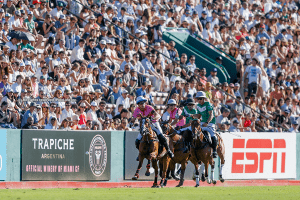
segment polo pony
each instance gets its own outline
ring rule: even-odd
[[[171,176],[176,180],[180,180],[179,184],[175,187],[179,187],[183,185],[184,179],[185,170],[189,159],[189,152],[185,150],[187,148],[185,144],[185,137],[188,137],[186,131],[182,134],[184,135],[179,135],[171,125],[167,123],[162,123],[162,129],[164,133],[170,137],[173,142],[174,153],[174,157],[170,162],[169,172],[170,170],[171,172]],[[174,170],[175,172],[175,164],[177,163],[181,164],[181,170],[180,179],[178,179],[175,175]],[[165,187],[167,183],[167,179],[164,183]]]
[[[159,141],[156,134],[151,128],[150,123],[151,125],[151,121],[150,118],[145,117],[141,117],[140,122],[140,134],[142,135],[142,139],[140,144],[139,147],[139,164],[136,172],[132,180],[136,180],[139,178],[139,174],[141,167],[142,169],[143,160],[145,159],[150,160],[155,171],[155,176],[154,183],[152,187],[154,188],[158,188],[161,186],[157,183],[158,177],[158,168],[157,161],[160,160],[163,164],[163,174],[166,174],[166,172],[168,168],[168,164],[170,160],[170,158],[167,154],[165,148],[163,148],[163,150],[161,154],[159,154]],[[170,145],[170,149],[172,150],[172,144],[168,144]],[[167,137],[168,142],[170,143],[168,139]],[[163,175],[162,178],[164,179]]]
[[[212,184],[210,183],[216,184],[216,180],[214,179],[214,175],[215,163],[212,157],[212,148],[211,148],[209,143],[203,133],[200,126],[200,121],[198,120],[193,120],[192,125],[191,123],[193,142],[192,140],[191,151],[191,156],[190,161],[194,164],[196,172],[195,179],[196,177],[196,184],[195,188],[199,186],[199,179],[200,181],[198,164],[201,160],[202,164],[200,169],[202,174],[201,179],[203,181],[207,180],[207,183]],[[224,160],[225,152],[225,148],[224,143],[222,139],[218,133],[217,135],[218,141],[217,152],[220,158],[221,162],[221,164],[219,174],[219,178],[221,182],[222,182],[226,181],[222,178],[222,170],[225,163],[225,158]],[[208,169],[209,163],[211,166],[211,177],[209,180],[208,175]],[[204,169],[205,167],[205,171],[204,173]]]

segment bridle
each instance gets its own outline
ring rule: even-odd
[[[170,131],[170,127],[171,127],[168,123],[167,121],[163,121],[161,124],[161,127],[164,135],[169,135]]]
[[[141,119],[140,123],[141,121],[140,128],[140,133],[142,136],[146,135],[150,135],[151,133],[149,129],[149,128],[146,127],[145,124],[150,122],[147,121],[147,118],[141,118]]]
[[[195,149],[200,149],[204,148],[209,144],[206,142],[204,142],[204,136],[202,130],[200,126],[200,121],[198,120],[194,120],[192,123],[192,129],[193,139],[193,143],[192,143]],[[195,145],[197,144],[197,140],[199,140],[202,145]]]

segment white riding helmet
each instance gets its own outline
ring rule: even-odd
[[[147,101],[147,99],[143,98],[145,97],[139,96],[138,98],[137,96],[136,103],[139,104],[140,102]]]
[[[202,98],[200,97],[206,98],[206,94],[202,91],[199,91],[198,93],[197,91],[196,98]]]
[[[168,103],[166,104],[171,105],[176,105],[177,104],[175,100],[173,99],[169,99]]]

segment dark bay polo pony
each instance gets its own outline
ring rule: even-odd
[[[191,155],[190,160],[195,166],[196,174],[195,176],[196,180],[196,184],[195,188],[199,186],[199,173],[198,164],[201,160],[203,164],[202,163],[201,169],[202,167],[202,175],[201,180],[203,181],[207,180],[207,183],[212,184],[210,183],[216,184],[216,180],[214,180],[214,173],[215,163],[212,157],[212,149],[209,144],[206,140],[204,135],[201,129],[199,120],[194,120],[191,125],[193,137],[193,141],[191,147]],[[217,152],[221,160],[220,173],[220,177],[219,177],[221,182],[224,182],[224,179],[222,177],[222,169],[225,163],[225,158],[224,160],[225,152],[225,148],[224,143],[221,137],[217,134],[218,140]],[[211,166],[211,179],[208,178],[208,169],[209,163]],[[204,166],[205,168],[205,177],[204,174]]]
[[[184,138],[189,136],[184,133],[181,135],[177,134],[177,133],[170,124],[166,123],[162,123],[162,129],[164,133],[170,137],[173,142],[174,152],[174,158],[171,160],[170,164],[169,171],[171,171],[171,175],[175,180],[179,180],[178,179],[175,175],[174,170],[175,172],[175,164],[177,163],[181,164],[181,168],[180,181],[178,185],[175,187],[179,187],[183,185],[184,179],[184,175],[187,164],[189,157],[189,152],[187,151],[185,151],[187,147],[186,147],[184,139]],[[167,183],[167,179],[164,183],[165,187]]]
[[[150,160],[155,171],[155,176],[154,183],[152,187],[156,188],[161,186],[157,183],[158,175],[158,167],[157,162],[160,158],[160,160],[163,164],[163,174],[167,174],[166,173],[170,159],[166,152],[168,152],[163,147],[163,151],[160,155],[159,152],[159,141],[156,134],[151,128],[150,124],[151,122],[150,118],[141,117],[140,122],[140,134],[142,135],[142,139],[140,144],[139,147],[139,164],[136,172],[132,180],[137,180],[139,177],[139,172],[142,167],[143,161],[145,159]],[[169,143],[171,151],[173,149],[172,144],[170,144]]]

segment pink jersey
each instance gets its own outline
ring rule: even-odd
[[[146,105],[144,111],[141,111],[139,107],[136,108],[133,114],[133,117],[136,118],[140,118],[141,116],[144,117],[148,117],[152,116],[151,112],[154,111],[155,111],[153,107],[149,105]],[[157,121],[152,121],[155,122]]]
[[[170,112],[170,117],[173,121],[175,119],[176,113],[178,109],[178,115],[180,116],[182,112],[182,110],[177,108],[174,109],[174,110]],[[181,121],[180,119],[176,125],[177,126],[181,126],[185,125],[185,117],[181,119]]]

